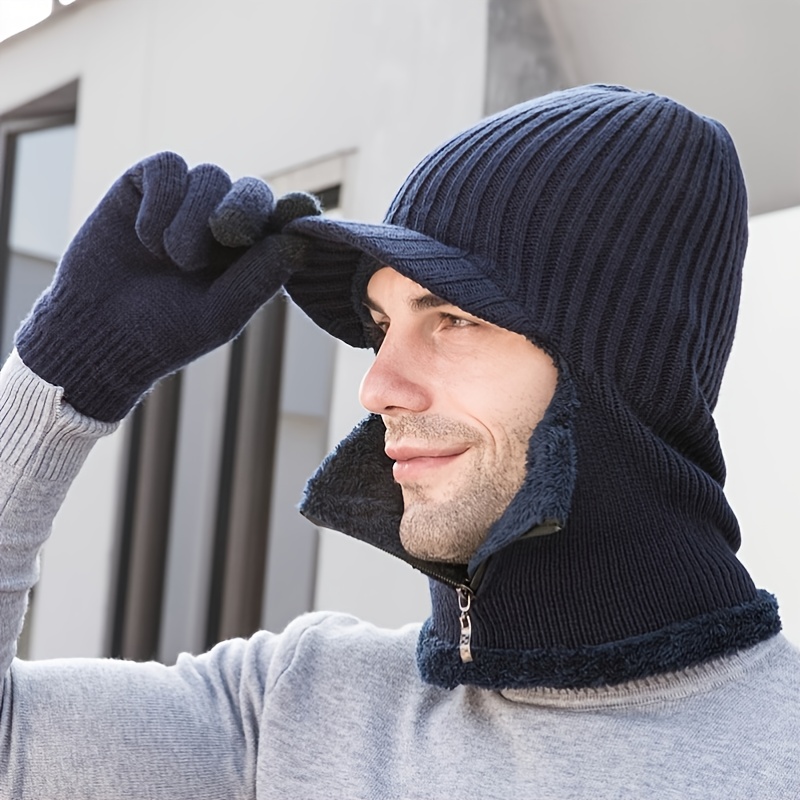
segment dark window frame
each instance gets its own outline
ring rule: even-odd
[[[17,143],[20,136],[42,130],[76,124],[78,82],[74,81],[35,100],[0,114],[0,331],[4,326],[5,307],[11,250],[9,239],[12,210],[12,202],[17,155]],[[18,655],[23,658],[27,655],[29,643],[31,613],[35,592],[35,587],[29,598],[29,609],[24,627],[18,643]]]

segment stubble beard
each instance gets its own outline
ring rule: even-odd
[[[404,433],[419,439],[431,439],[439,442],[456,441],[470,444],[469,461],[445,487],[437,487],[437,499],[423,483],[403,483],[404,512],[400,524],[400,540],[406,551],[417,558],[450,563],[467,563],[484,540],[490,528],[501,516],[521,487],[525,476],[527,445],[531,431],[527,429],[517,431],[514,446],[521,451],[518,458],[508,459],[506,463],[493,465],[486,455],[486,446],[480,434],[469,426],[439,417],[428,417],[401,423]],[[395,424],[391,435],[398,436],[400,432]]]

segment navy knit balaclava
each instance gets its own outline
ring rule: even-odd
[[[362,300],[368,279],[379,266],[388,265],[466,311],[525,336],[552,355],[560,371],[554,400],[530,441],[526,482],[467,566],[416,561],[403,550],[397,534],[403,499],[383,450],[383,422],[370,416],[334,452],[310,481],[302,509],[309,518],[375,544],[430,574],[433,611],[420,636],[418,659],[423,678],[444,687],[466,682],[491,688],[533,686],[567,687],[609,684],[687,666],[752,645],[780,630],[774,598],[758,590],[736,558],[740,530],[723,494],[724,465],[712,416],[733,338],[747,234],[746,190],[734,146],[723,126],[664,97],[618,87],[590,86],[550,94],[483,120],[435,150],[412,172],[394,201],[383,225],[316,219],[298,220],[289,229],[314,240],[314,264],[291,279],[288,291],[314,321],[349,344],[368,346]]]

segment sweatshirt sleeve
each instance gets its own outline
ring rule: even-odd
[[[0,675],[5,674],[16,651],[16,642],[22,627],[29,591],[38,578],[38,554],[50,532],[53,520],[73,479],[96,441],[116,428],[116,424],[101,423],[79,414],[62,401],[62,390],[41,380],[25,366],[15,351],[0,371]]]
[[[61,390],[37,378],[14,353],[0,373],[0,670],[0,797],[43,800],[68,797],[110,800],[118,798],[226,799],[253,797],[264,691],[281,637],[263,632],[248,641],[232,640],[199,657],[181,656],[174,667],[106,659],[68,659],[28,662],[13,658],[30,589],[38,578],[38,554],[70,484],[96,440],[116,427],[81,416],[62,400]]]

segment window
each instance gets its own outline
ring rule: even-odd
[[[0,146],[2,155],[0,209],[0,334],[3,359],[12,351],[14,334],[20,322],[52,278],[59,258],[69,239],[69,215],[74,155],[76,84],[70,85],[0,117]],[[20,656],[27,656],[35,596],[34,592],[19,649]]]

